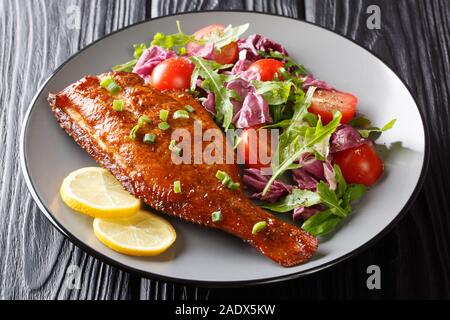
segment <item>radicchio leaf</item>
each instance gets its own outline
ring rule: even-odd
[[[341,124],[337,129],[332,135],[330,139],[330,154],[334,153],[352,148],[358,147],[362,145],[370,142],[368,139],[361,137],[360,133],[356,129],[349,125]]]
[[[275,180],[270,189],[265,196],[262,196],[262,192],[267,183],[269,179],[269,176],[263,175],[260,170],[251,168],[253,169],[244,169],[243,181],[245,185],[256,192],[251,196],[252,198],[271,203],[273,203],[277,201],[291,192],[293,187],[282,182],[278,180]]]
[[[176,56],[176,53],[170,50],[165,49],[161,47],[155,45],[144,51],[137,62],[136,66],[134,67],[133,72],[138,74],[145,79],[148,79],[152,72],[155,67],[161,62],[165,60]]]

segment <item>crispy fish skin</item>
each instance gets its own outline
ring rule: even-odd
[[[112,72],[96,76],[88,76],[73,84],[57,94],[50,94],[48,100],[55,117],[62,128],[103,167],[109,170],[122,184],[124,188],[156,210],[199,224],[223,230],[249,243],[268,257],[283,266],[291,266],[303,263],[311,258],[317,248],[317,239],[299,228],[278,219],[251,202],[244,193],[242,186],[236,191],[229,190],[216,177],[216,171],[221,170],[227,172],[233,181],[240,182],[238,166],[234,164],[193,164],[174,164],[169,146],[173,129],[185,129],[193,135],[194,129],[194,121],[200,121],[204,133],[208,129],[219,129],[208,113],[195,99],[185,92],[160,92],[147,85],[137,74],[122,72]],[[100,86],[100,81],[108,76],[112,76],[123,90],[114,96]],[[153,123],[140,130],[134,142],[128,135],[141,115],[147,115]],[[188,119],[172,119],[172,113],[190,104],[195,110]],[[172,128],[165,131],[159,129],[157,125],[160,121],[160,112],[163,108],[170,111],[168,122]],[[256,235],[251,234],[253,226],[259,221],[267,221],[267,227]],[[144,144],[142,140],[143,134],[152,132],[157,136],[154,144]],[[125,108],[122,112],[114,111],[112,106],[115,99],[123,100]],[[216,211],[221,211],[223,219],[219,222],[212,222],[211,214]],[[173,190],[173,182],[181,180],[182,193],[176,194]],[[204,149],[210,142],[203,142]]]

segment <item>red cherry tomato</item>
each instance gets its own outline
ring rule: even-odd
[[[314,94],[311,105],[309,109],[309,112],[321,117],[323,125],[329,123],[333,118],[333,111],[340,111],[342,115],[341,123],[348,123],[354,116],[356,111],[357,101],[357,97],[349,93],[342,92],[338,91],[322,90],[317,90]]]
[[[181,57],[174,57],[166,60],[157,65],[152,72],[151,81],[152,86],[159,90],[180,89],[188,89],[190,85],[191,78],[194,67],[192,63],[186,59]]]
[[[259,73],[262,81],[271,81],[273,80],[276,73],[278,72],[278,76],[281,80],[281,75],[278,71],[279,68],[283,67],[283,63],[277,60],[268,58],[269,59],[264,59],[258,60],[251,64],[249,68],[248,69]]]
[[[233,64],[238,60],[239,52],[238,46],[236,42],[232,42],[227,45],[215,51],[213,56],[213,60],[220,64]]]
[[[383,163],[372,145],[368,144],[365,144],[359,147],[349,149],[335,153],[333,157],[333,162],[339,166],[347,183],[363,184],[367,186],[373,185],[380,177],[383,171]]]
[[[247,128],[243,130],[240,136],[241,141],[238,146],[238,152],[240,159],[244,160],[245,166],[247,168],[253,168],[260,169],[270,167],[271,153],[271,135],[269,129],[262,129],[258,130],[258,126],[254,128]]]
[[[239,50],[236,42],[232,42],[227,45],[215,51],[213,55],[212,59],[221,64],[231,64],[235,63],[238,59]],[[208,38],[213,32],[221,32],[226,28],[222,25],[218,24],[212,24],[196,31],[194,34],[195,39],[200,40]],[[191,49],[200,46],[199,44],[192,42],[191,41],[188,45]]]

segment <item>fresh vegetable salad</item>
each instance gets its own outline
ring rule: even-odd
[[[196,97],[224,131],[239,129],[240,133],[235,143],[240,154],[244,160],[243,180],[251,195],[263,208],[279,213],[292,215],[293,220],[299,222],[306,231],[316,236],[328,233],[336,228],[352,211],[351,204],[366,193],[366,188],[377,182],[383,173],[383,163],[375,149],[374,138],[394,125],[395,119],[381,128],[373,127],[368,119],[357,115],[357,96],[340,91],[324,81],[316,79],[305,67],[290,57],[284,46],[260,34],[244,35],[249,28],[248,24],[234,27],[215,24],[205,27],[190,35],[183,32],[178,22],[178,33],[168,35],[157,32],[149,45],[142,43],[134,46],[134,60],[113,67],[113,71],[127,71],[137,73],[148,83],[159,90],[179,89],[188,90]],[[266,129],[270,133],[277,132],[275,144],[272,139],[258,139],[259,134]],[[272,161],[266,162],[260,160],[260,154],[270,155]]]

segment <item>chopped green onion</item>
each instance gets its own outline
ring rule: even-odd
[[[218,222],[222,221],[223,217],[221,211],[217,211],[213,212],[211,217],[213,222]]]
[[[123,111],[124,107],[123,109],[124,104],[123,100],[114,100],[113,103],[113,107],[114,111],[118,111],[119,112]]]
[[[143,139],[143,142],[147,144],[154,144],[156,139],[156,135],[151,133],[147,133],[147,135],[146,133]]]
[[[182,151],[182,149],[176,145],[176,141],[175,140],[171,140],[170,144],[169,145],[169,150],[170,150],[175,154],[179,156],[180,156],[180,155]]]
[[[231,182],[230,182],[228,186],[228,188],[234,191],[238,190],[240,186],[240,184],[239,183]]]
[[[115,94],[121,91],[121,88],[115,81],[112,77],[106,77],[105,79],[100,82],[100,85],[107,90],[112,94]]]
[[[161,110],[160,111],[160,119],[164,122],[166,122],[168,118],[169,112],[168,110],[163,109]]]
[[[158,127],[159,129],[164,131],[169,129],[170,127],[170,125],[166,122],[162,122],[158,124]]]
[[[216,174],[216,178],[221,181],[223,185],[224,185],[228,188],[234,191],[238,189],[239,189],[240,185],[239,183],[232,181],[231,177],[225,172],[223,171],[218,170]]]
[[[218,170],[216,174],[216,178],[222,181],[226,178],[227,174],[225,172]]]
[[[257,223],[253,226],[252,233],[254,235],[255,235],[263,230],[267,227],[267,222],[265,221],[261,221]]]
[[[185,119],[189,119],[189,113],[185,110],[177,110],[173,115],[173,119],[181,119],[179,118]]]
[[[152,123],[151,119],[147,116],[145,115],[143,115],[139,117],[138,121],[138,125],[142,127],[143,126],[146,124],[150,124]]]
[[[174,193],[178,194],[182,192],[181,189],[181,183],[179,180],[174,182],[174,188],[173,186]]]
[[[130,132],[130,139],[134,141],[136,140],[136,135],[138,131],[140,128],[140,126],[139,125],[135,125]]]
[[[195,111],[195,109],[190,105],[186,105],[185,108],[189,113],[191,113]]]

